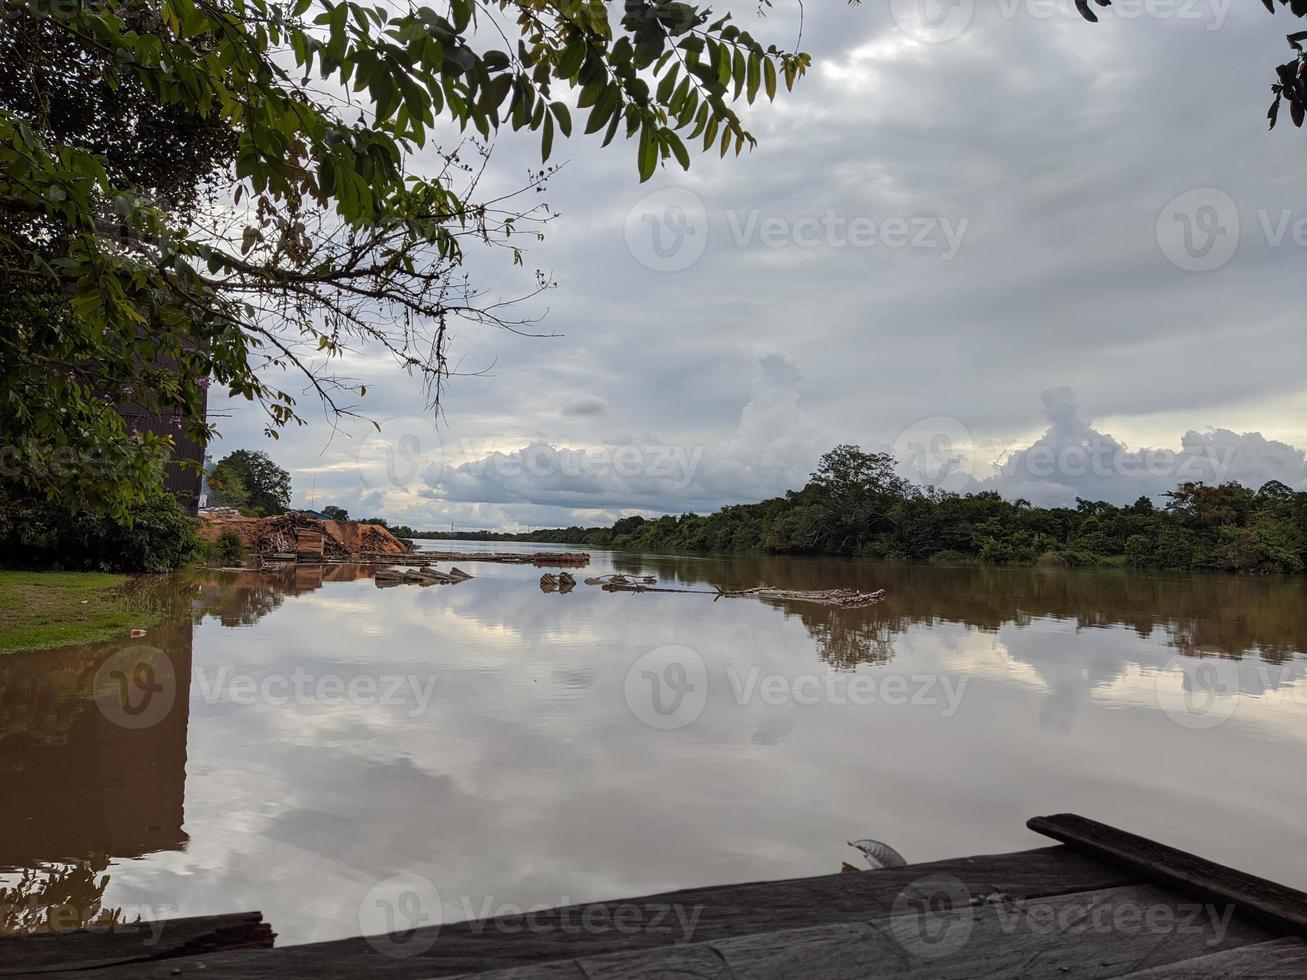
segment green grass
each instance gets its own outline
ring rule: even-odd
[[[121,590],[128,580],[126,575],[84,572],[18,572],[0,571],[0,654],[99,642],[127,636],[131,628],[146,628],[154,625],[158,618],[130,606]]]

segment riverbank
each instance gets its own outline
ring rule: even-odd
[[[128,635],[132,628],[147,628],[157,623],[157,616],[134,607],[123,590],[130,580],[128,575],[90,572],[34,572],[0,571],[0,655],[19,651],[49,649],[68,645],[100,642]]]

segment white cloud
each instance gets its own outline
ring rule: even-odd
[[[596,511],[638,510],[655,512],[708,511],[727,504],[759,500],[802,484],[810,471],[821,440],[800,409],[798,387],[802,374],[795,360],[783,353],[770,353],[760,358],[758,374],[733,436],[712,445],[632,441],[573,448],[538,439],[512,451],[494,451],[455,466],[434,465],[426,471],[420,496],[447,503],[517,504]],[[559,514],[558,521],[571,524],[571,514]]]
[[[1303,485],[1299,445],[1305,445],[1307,335],[1294,300],[1304,254],[1290,239],[1271,245],[1259,215],[1307,217],[1300,142],[1291,127],[1267,134],[1260,126],[1271,49],[1283,35],[1259,4],[1234,4],[1219,31],[1181,17],[1108,18],[1099,26],[1061,15],[1048,19],[976,3],[974,24],[948,44],[922,44],[898,31],[887,4],[829,5],[806,10],[803,45],[816,61],[794,92],[743,113],[759,147],[736,160],[698,154],[689,173],[663,168],[648,185],[637,183],[631,145],[578,136],[554,147],[567,166],[550,182],[547,199],[561,213],[516,272],[477,255],[471,272],[498,296],[539,265],[557,279],[544,327],[562,336],[538,341],[462,325],[454,350],[468,372],[494,365],[488,376],[453,379],[438,436],[447,470],[424,489],[384,487],[358,473],[363,424],[331,438],[303,396],[312,425],[267,445],[257,415],[238,403],[215,452],[264,447],[295,474],[296,504],[378,501],[387,518],[434,526],[518,526],[607,520],[631,509],[679,511],[761,498],[801,485],[819,454],[839,442],[886,447],[921,419],[963,419],[978,446],[1102,447],[1128,460],[1186,430],[1171,451],[1182,460],[1230,459],[1227,478]],[[962,249],[951,262],[923,249],[737,245],[727,214],[794,221],[830,212],[844,219],[936,217],[969,222]],[[1239,206],[1244,236],[1230,264],[1211,273],[1188,273],[1170,264],[1156,242],[1157,217],[1176,195],[1199,186],[1223,189]],[[625,239],[626,214],[652,189],[691,188],[706,207],[708,243],[700,260],[678,273],[653,273],[632,257]],[[623,446],[703,448],[691,484],[606,473],[534,478],[461,471],[458,465],[550,447],[573,465]],[[992,486],[1043,503],[1073,503],[1075,495],[1124,500],[1169,489],[1176,478],[1046,475],[1029,465]],[[344,361],[343,372],[369,381],[363,409],[397,441],[402,419],[423,415],[422,391],[380,357],[364,354]],[[535,137],[504,133],[491,168],[505,185],[539,163]],[[1072,386],[1110,427],[1054,403],[1041,425],[1034,400],[1051,377]],[[787,44],[797,31],[797,7],[779,4],[761,24],[742,8],[736,18],[760,37]],[[804,366],[801,383],[783,358],[753,375],[752,366],[778,349]]]
[[[1283,442],[1269,440],[1257,432],[1238,433],[1223,428],[1185,432],[1177,449],[1159,448],[1132,449],[1110,435],[1097,431],[1081,414],[1078,398],[1069,387],[1047,390],[1042,397],[1045,417],[1049,425],[1044,434],[1028,447],[1014,451],[1001,461],[998,473],[978,483],[979,489],[996,490],[1009,499],[1023,497],[1040,506],[1074,506],[1076,497],[1125,504],[1145,495],[1156,500],[1183,482],[1238,482],[1255,488],[1275,479],[1297,489],[1307,489],[1307,454]]]

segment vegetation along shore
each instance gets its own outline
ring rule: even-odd
[[[524,534],[416,532],[409,528],[391,528],[402,536],[480,540],[517,540],[636,551],[849,555],[884,560],[1080,566],[1107,565],[1261,573],[1302,573],[1307,567],[1307,495],[1274,480],[1256,489],[1233,482],[1217,486],[1183,482],[1159,504],[1144,496],[1125,507],[1101,501],[1078,500],[1075,507],[1038,508],[1023,500],[1008,501],[993,492],[959,494],[915,486],[897,475],[894,457],[843,445],[825,454],[808,483],[801,489],[754,504],[728,506],[712,514],[623,518],[609,527],[537,529]]]

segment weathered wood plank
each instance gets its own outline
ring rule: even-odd
[[[1032,818],[1027,825],[1030,829],[1060,841],[1086,854],[1186,894],[1219,904],[1233,904],[1241,914],[1288,934],[1307,938],[1307,894],[1277,883],[1224,866],[1192,854],[1075,814],[1062,814],[1053,816]]]
[[[0,938],[0,978],[138,962],[236,949],[271,948],[276,936],[258,911],[214,916],[183,918],[117,925],[108,927]]]
[[[1198,962],[1218,951],[1237,950],[1273,938],[1268,929],[1244,921],[1189,914],[1200,908],[1159,887],[1138,885],[1101,891],[935,912],[911,913],[864,923],[846,923],[740,937],[694,946],[582,958],[574,961],[579,975],[594,980],[635,980],[639,978],[701,977],[716,980],[846,980],[870,977],[894,977],[900,980],[967,980],[993,978],[1105,980],[1137,975],[1138,971]],[[529,967],[464,976],[463,980],[539,980],[543,975]],[[1178,972],[1175,976],[1206,976],[1199,972]]]
[[[1008,854],[963,858],[880,871],[684,890],[625,901],[595,903],[500,919],[458,923],[413,933],[408,947],[422,952],[407,960],[379,955],[363,937],[235,956],[206,957],[205,980],[300,977],[310,979],[354,976],[393,978],[440,977],[628,951],[639,951],[778,930],[887,917],[920,898],[918,885],[922,880],[944,875],[956,882],[949,895],[933,896],[940,905],[955,900],[965,903],[999,893],[1014,899],[1105,889],[1134,882],[1134,876],[1058,846]],[[89,975],[101,980],[128,980],[126,972],[102,971]],[[167,977],[167,971],[155,968],[131,973],[142,978]]]
[[[1307,975],[1307,942],[1294,937],[1269,942],[1250,945],[1126,975],[1122,980],[1192,980],[1198,976],[1207,980],[1300,980]]]

